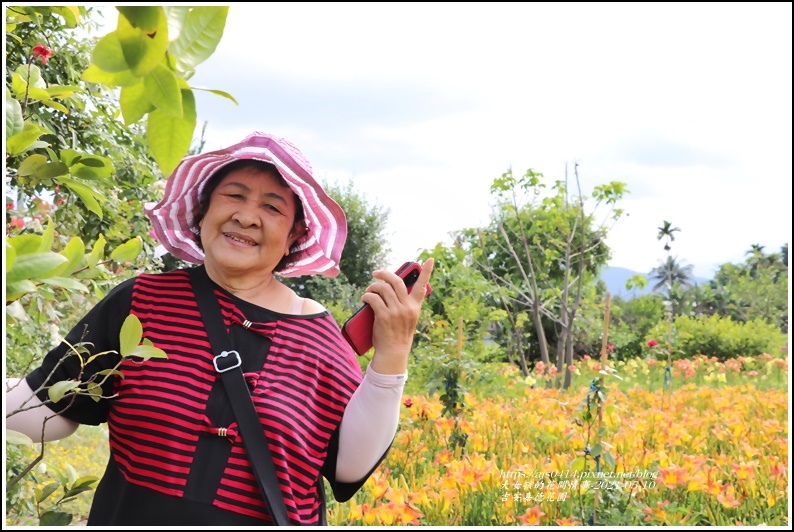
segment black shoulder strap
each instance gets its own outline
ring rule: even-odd
[[[216,369],[221,375],[221,379],[237,420],[243,444],[248,454],[257,478],[260,489],[264,496],[268,512],[274,524],[278,526],[289,526],[289,520],[283,497],[275,471],[264,430],[249,393],[241,367],[241,360],[238,351],[221,350],[230,343],[224,325],[223,317],[209,278],[204,271],[203,266],[188,269],[208,336],[214,353],[219,353],[213,360]]]

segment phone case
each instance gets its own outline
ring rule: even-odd
[[[362,356],[371,349],[373,345],[372,334],[374,322],[374,312],[368,303],[360,308],[346,321],[341,330],[343,335],[357,355]],[[395,273],[402,278],[407,288],[409,293],[421,273],[421,266],[415,262],[407,262],[397,269]],[[430,294],[431,289],[428,283],[426,291],[426,295]]]

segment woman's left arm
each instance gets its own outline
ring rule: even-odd
[[[341,482],[354,483],[365,477],[375,466],[390,446],[396,433],[400,412],[400,402],[405,381],[407,375],[382,375],[375,372],[370,365],[361,383],[352,396],[346,408],[340,425],[339,442],[336,469],[336,479]]]
[[[374,311],[373,342],[375,351],[365,376],[346,408],[340,428],[340,437],[336,471],[338,481],[351,482],[359,480],[369,473],[388,448],[394,438],[399,420],[400,402],[406,378],[407,363],[425,294],[425,289],[433,269],[434,260],[430,258],[423,264],[422,271],[413,290],[409,293],[402,279],[392,272],[381,270],[373,272],[373,276],[383,282],[376,282],[368,287],[361,301],[370,305]]]

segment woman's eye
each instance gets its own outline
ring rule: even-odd
[[[233,194],[226,194],[228,197],[236,199],[241,199],[244,197],[240,194],[235,194],[231,193]]]
[[[273,205],[271,204],[264,204],[264,207],[265,209],[280,213],[280,210]]]

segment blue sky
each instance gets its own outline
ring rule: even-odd
[[[236,142],[255,129],[289,138],[307,155],[320,179],[352,183],[372,202],[388,208],[392,267],[415,257],[418,249],[449,241],[449,231],[487,224],[491,203],[488,191],[493,179],[509,168],[520,174],[530,167],[554,181],[578,162],[583,192],[589,194],[594,186],[614,180],[626,182],[630,193],[621,204],[628,214],[610,230],[611,264],[646,273],[666,256],[656,232],[665,219],[680,228],[671,252],[702,277],[710,277],[721,262],[740,262],[753,243],[773,252],[790,240],[792,157],[792,12],[791,3],[647,4],[442,3],[434,4],[266,3],[231,5],[223,39],[214,55],[199,67],[190,84],[231,92],[240,105],[207,93],[197,94],[199,124],[208,120],[207,150]]]

